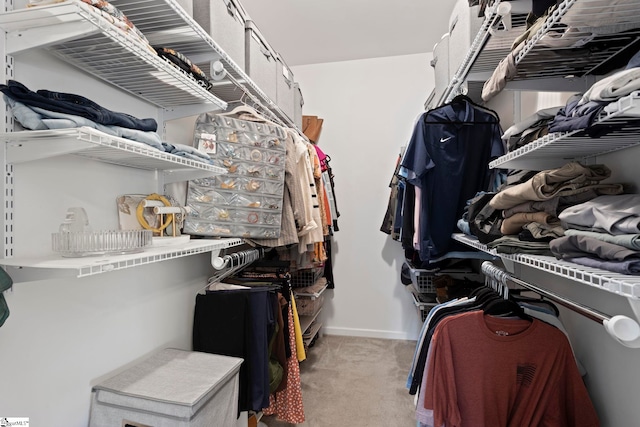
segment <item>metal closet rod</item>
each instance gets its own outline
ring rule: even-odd
[[[640,348],[640,327],[637,321],[621,314],[612,317],[592,308],[568,299],[560,295],[527,282],[505,271],[488,261],[484,261],[481,268],[483,273],[488,276],[497,280],[506,286],[508,281],[525,288],[603,325],[608,334],[623,345],[632,348]]]

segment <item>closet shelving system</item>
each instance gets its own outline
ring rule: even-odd
[[[0,14],[0,27],[7,32],[7,55],[33,48],[46,46],[64,60],[161,108],[164,120],[192,115],[218,108],[225,109],[230,102],[245,100],[254,104],[263,112],[286,126],[295,127],[292,121],[224,51],[198,23],[174,0],[152,0],[134,1],[116,0],[109,2],[124,13],[144,35],[151,45],[169,45],[187,57],[208,75],[212,75],[211,64],[217,60],[222,64],[226,73],[223,80],[214,83],[209,91],[198,84],[196,80],[159,57],[142,43],[116,28],[91,6],[77,0],[68,0],[61,3],[17,10]]]
[[[127,167],[156,171],[159,189],[165,184],[201,177],[225,173],[224,169],[160,151],[148,146],[129,140],[108,135],[91,128],[82,128],[40,131],[23,131],[0,134],[0,141],[4,141],[6,168],[7,172],[5,186],[6,192],[5,243],[6,257],[0,261],[1,265],[19,267],[12,271],[12,278],[17,282],[48,278],[73,276],[82,277],[200,253],[217,251],[239,245],[243,243],[242,239],[194,240],[183,245],[152,247],[140,253],[94,258],[60,258],[56,253],[45,257],[29,258],[12,256],[13,181],[14,177],[14,165],[21,163],[54,157],[65,154],[72,154],[99,161]]]
[[[582,58],[560,54],[567,48],[558,50],[555,60],[552,54],[555,49],[543,46],[538,42],[570,11],[573,21],[588,23],[593,19],[594,8],[606,8],[603,2],[596,0],[564,0],[548,18],[544,26],[528,41],[520,54],[516,57],[517,73],[514,80],[519,81],[531,89],[552,90],[546,83],[550,80],[581,79],[588,83],[596,69],[617,53],[631,45],[640,34],[637,30],[597,36],[594,40],[608,41],[603,49]],[[590,138],[580,131],[557,133],[552,133],[490,163],[490,168],[505,168],[541,170],[560,166],[571,160],[584,160],[602,154],[627,148],[638,144],[638,135],[640,128],[638,122],[639,94],[635,92],[618,100],[615,112],[601,114],[594,127],[615,124],[612,132],[599,138]],[[453,234],[454,239],[469,246],[500,257],[511,272],[516,271],[521,266],[528,266],[587,285],[595,287],[627,298],[637,318],[640,318],[640,278],[582,266],[545,256],[517,254],[513,255],[499,254],[472,238],[462,234]],[[640,22],[640,4],[629,2],[606,10],[607,19],[619,24]]]
[[[74,65],[88,74],[110,83],[159,108],[159,122],[226,107],[228,103],[241,100],[251,103],[275,121],[290,127],[296,127],[291,120],[249,77],[187,13],[175,0],[111,1],[113,5],[123,12],[154,46],[168,43],[189,58],[210,76],[213,61],[221,62],[226,73],[224,80],[215,82],[211,90],[206,90],[193,78],[159,57],[138,39],[118,29],[92,7],[78,0],[67,0],[60,3],[0,13],[0,28],[5,31],[3,63],[6,79],[14,78],[13,55],[32,49],[46,48],[67,63]],[[98,161],[155,172],[157,191],[161,192],[165,184],[224,173],[220,168],[141,146],[131,141],[107,135],[89,128],[45,131],[13,131],[13,121],[8,118],[0,138],[4,142],[3,161],[5,167],[4,196],[3,258],[0,264],[15,267],[11,272],[14,283],[63,276],[82,277],[207,252],[215,252],[243,244],[242,239],[199,240],[180,245],[153,248],[140,253],[95,258],[63,259],[56,257],[23,258],[14,253],[14,194],[15,164],[73,154]]]
[[[564,14],[571,9],[576,10],[575,4],[577,0],[566,1],[561,3],[548,18],[544,26],[528,42],[525,47],[516,57],[517,75],[507,83],[506,89],[519,90],[575,91],[584,91],[596,81],[593,75],[598,67],[623,49],[627,48],[640,34],[640,30],[633,30],[622,33],[595,35],[590,42],[606,42],[606,47],[595,50],[584,51],[582,55],[574,55],[569,58],[565,55],[571,48],[549,48],[539,44],[540,39],[557,25]],[[483,22],[470,47],[436,105],[451,101],[456,95],[467,94],[479,102],[483,84],[491,75],[499,63],[511,50],[512,41],[525,31],[527,13],[522,13],[516,2],[497,0],[486,8]],[[613,22],[632,22],[637,19],[637,6],[624,5],[609,13],[609,19]],[[589,20],[595,8],[602,7],[599,3],[592,0],[579,0],[580,9],[575,15],[580,17],[584,26],[589,26]],[[584,37],[584,33],[576,32],[572,37],[577,41]],[[509,18],[511,28],[505,28],[503,22],[507,14]],[[512,10],[504,13],[502,5],[514,5]],[[429,105],[434,101],[430,97],[424,105]],[[554,56],[548,54],[554,52],[559,54]]]

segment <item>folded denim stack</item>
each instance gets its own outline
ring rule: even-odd
[[[32,91],[22,84],[13,80],[9,80],[6,85],[0,85],[0,90],[4,95],[5,102],[11,107],[12,116],[26,129],[31,130],[64,129],[83,127],[93,128],[111,136],[120,137],[145,144],[158,150],[205,163],[214,164],[207,154],[184,144],[170,144],[163,141],[157,133],[157,123],[155,119],[151,118],[140,119],[125,113],[111,111],[85,97],[76,94],[56,92],[45,90]]]

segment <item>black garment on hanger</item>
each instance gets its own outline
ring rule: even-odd
[[[456,223],[461,218],[467,201],[480,191],[488,191],[492,183],[492,172],[488,167],[489,161],[504,154],[504,148],[501,138],[502,132],[497,115],[492,111],[478,105],[464,95],[459,95],[449,103],[428,111],[418,121],[402,161],[403,174],[408,182],[421,189],[419,242],[420,246],[420,259],[425,262],[442,257],[453,245],[451,235],[457,230]]]
[[[197,295],[194,315],[193,336],[193,350],[236,357],[245,359],[240,368],[239,411],[253,410],[260,411],[269,404],[269,389],[268,348],[269,330],[277,320],[270,307],[267,288],[246,290],[216,291]]]

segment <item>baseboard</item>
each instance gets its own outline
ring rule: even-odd
[[[323,334],[328,335],[347,336],[388,339],[407,340],[415,340],[416,338],[405,332],[364,329],[333,327],[323,327],[322,330]]]

